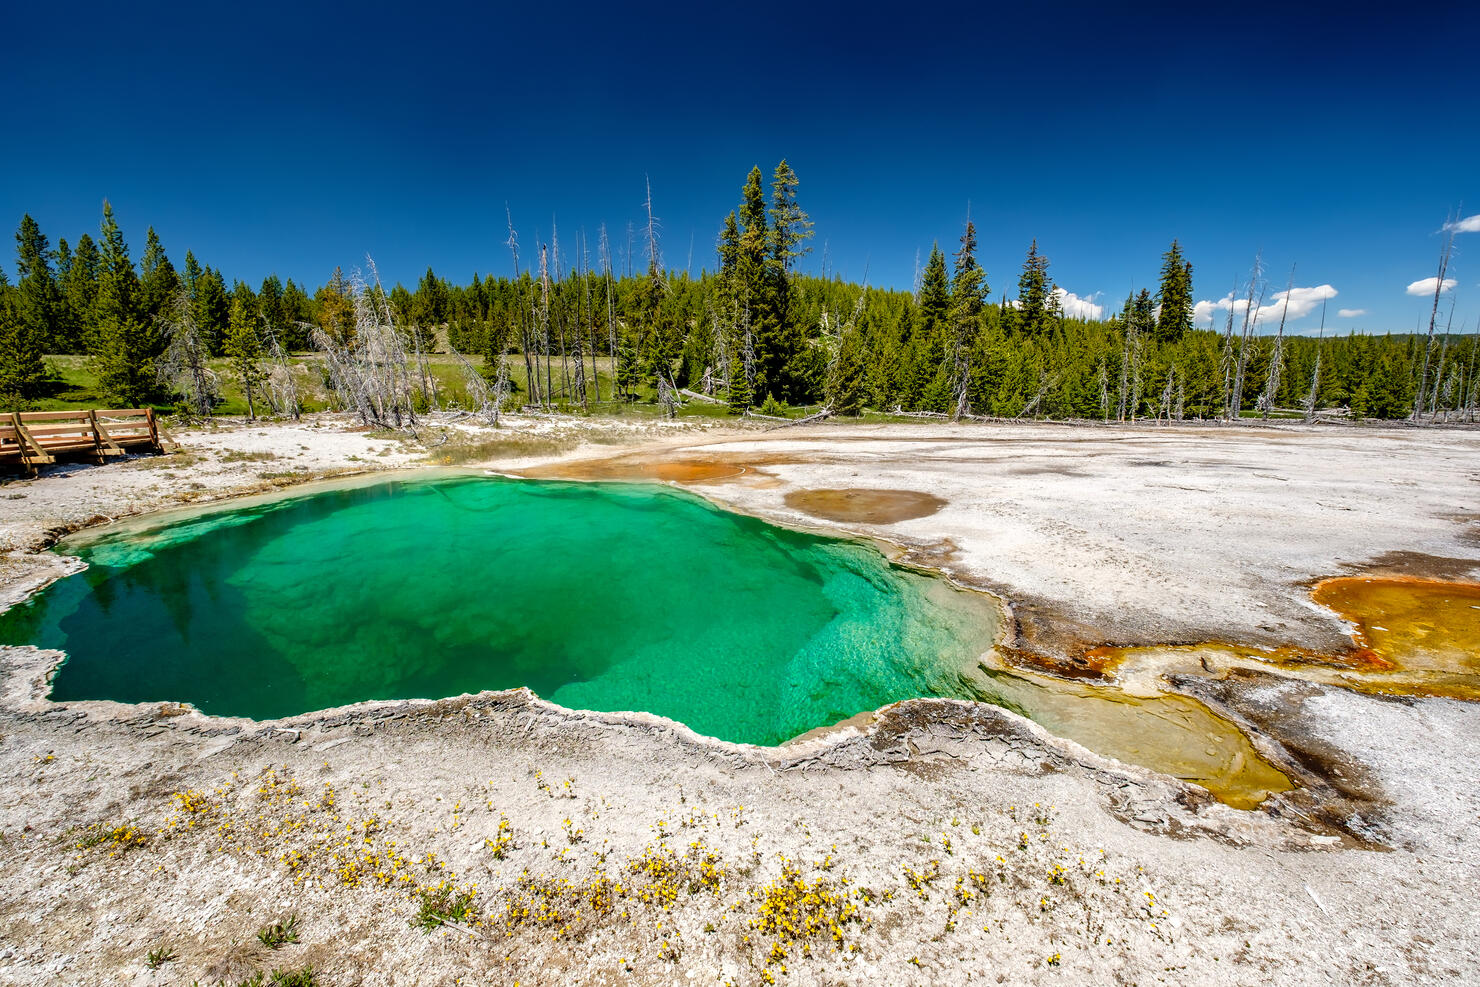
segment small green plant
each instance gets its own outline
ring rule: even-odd
[[[787,406],[783,403],[777,400],[774,395],[768,395],[766,399],[756,411],[761,414],[777,417],[788,417],[787,412]]]
[[[450,882],[443,881],[434,887],[422,889],[419,893],[420,903],[418,911],[411,923],[424,932],[429,932],[448,922],[463,922],[476,917],[475,892],[469,890],[455,891]]]
[[[248,978],[238,982],[237,987],[322,987],[311,967],[306,966],[297,970],[273,970],[269,976],[259,971]]]
[[[257,936],[260,941],[270,949],[275,950],[288,943],[296,943],[300,941],[297,929],[297,918],[295,914],[289,916],[286,920],[270,924],[258,931]]]
[[[146,964],[148,968],[152,970],[157,969],[165,963],[175,960],[177,956],[176,952],[172,949],[167,947],[162,947],[158,949],[149,951],[146,958]]]
[[[496,859],[503,859],[514,846],[514,838],[512,826],[506,817],[501,814],[495,838],[485,839],[484,845]]]

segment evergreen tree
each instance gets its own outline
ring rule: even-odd
[[[344,278],[340,268],[336,267],[329,281],[319,291],[316,296],[318,311],[318,324],[325,334],[338,345],[348,345],[354,337],[355,317],[350,285]]]
[[[786,400],[797,404],[809,402],[823,387],[826,368],[818,352],[809,345],[806,326],[795,302],[792,280],[792,270],[796,261],[812,249],[803,243],[814,236],[812,221],[797,203],[796,192],[799,180],[784,158],[776,167],[773,178],[770,217],[770,265],[778,345],[776,350],[781,359],[776,389]]]
[[[1056,307],[1052,283],[1047,274],[1049,260],[1037,251],[1036,238],[1032,241],[1018,284],[1018,307],[1011,322],[1013,326],[1020,334],[1036,339],[1052,328]]]
[[[989,291],[984,272],[976,258],[977,241],[974,224],[968,220],[955,259],[955,272],[952,287],[949,326],[949,362],[954,400],[954,415],[959,416],[970,412],[969,387],[971,376],[971,355],[981,336],[987,295]]]
[[[22,318],[4,270],[0,266],[0,411],[19,411],[25,407],[27,395],[34,391],[36,370],[31,363],[36,357],[29,331]]]
[[[1156,321],[1155,334],[1158,341],[1164,344],[1176,344],[1191,329],[1194,304],[1192,281],[1192,265],[1183,256],[1178,241],[1174,239],[1169,249],[1163,256],[1160,285],[1156,300],[1160,307],[1160,313]]]
[[[779,267],[783,274],[790,272],[796,260],[810,252],[811,248],[802,246],[804,242],[814,236],[813,223],[797,203],[796,190],[800,182],[784,158],[778,165],[773,176],[770,236],[770,244],[773,263]]]
[[[185,262],[185,267],[183,279],[183,285],[190,300],[194,302],[203,271],[192,251],[187,251]]]
[[[180,286],[180,278],[168,257],[153,227],[148,228],[145,253],[141,259],[140,298],[139,302],[141,318],[151,323],[169,316],[177,292]]]
[[[5,369],[4,391],[30,397],[38,395],[46,374],[43,358],[47,350],[57,350],[57,325],[61,298],[51,267],[49,242],[31,216],[25,215],[16,234],[19,283],[15,291],[11,317],[17,324],[9,337],[4,357],[9,365]]]
[[[255,419],[254,393],[264,376],[260,362],[262,354],[262,342],[256,326],[257,321],[249,291],[237,291],[233,292],[225,341],[225,354],[230,360],[233,371],[243,389],[250,419]]]
[[[850,321],[843,327],[837,353],[829,370],[826,385],[826,400],[834,413],[840,415],[855,416],[862,413],[865,400],[865,355],[862,335]]]
[[[274,340],[286,353],[290,348],[290,334],[288,330],[288,321],[284,301],[284,290],[280,279],[275,275],[271,275],[264,279],[257,297],[262,327],[265,337]]]
[[[640,363],[638,348],[631,331],[625,328],[619,331],[618,351],[618,363],[615,381],[615,386],[625,401],[635,401],[637,389],[643,378],[643,369]]]
[[[946,344],[945,335],[950,306],[949,283],[945,257],[938,244],[934,244],[923,275],[916,305],[916,315],[912,325],[913,334],[909,344],[908,391],[902,403],[911,408],[944,412],[951,396],[949,388],[943,385],[942,370],[945,364]]]
[[[192,299],[193,317],[199,333],[213,356],[223,355],[230,303],[223,276],[208,266],[200,270],[195,279]],[[187,264],[193,259],[187,256]]]
[[[418,286],[410,311],[403,311],[403,315],[409,316],[416,324],[425,328],[440,325],[446,322],[448,317],[448,297],[445,283],[428,267]]]
[[[79,238],[68,269],[61,285],[67,319],[64,336],[61,343],[63,353],[83,353],[92,351],[95,325],[95,308],[101,269],[101,257],[96,242],[85,232]]]
[[[285,322],[285,337],[283,343],[284,348],[290,351],[301,351],[309,348],[308,326],[314,319],[312,301],[302,287],[289,278],[285,286],[283,294],[283,307]]]
[[[752,167],[742,191],[742,200],[739,212],[740,225],[739,248],[736,266],[736,290],[742,319],[749,327],[753,355],[752,376],[753,399],[768,395],[777,397],[782,384],[782,370],[792,355],[787,349],[777,307],[776,289],[779,266],[773,259],[767,221],[767,207],[762,185],[762,173],[758,167]]]
[[[102,391],[109,399],[127,407],[140,405],[153,393],[155,377],[152,361],[156,353],[157,334],[141,318],[138,309],[139,282],[122,233],[116,221],[110,204],[105,200],[102,223],[101,267],[94,313],[93,361]]]

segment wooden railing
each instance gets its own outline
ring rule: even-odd
[[[0,415],[0,464],[19,464],[26,472],[35,473],[38,466],[55,463],[57,453],[90,453],[101,463],[109,456],[124,456],[129,448],[144,447],[164,453],[167,438],[159,427],[151,408],[68,411],[24,412]]]

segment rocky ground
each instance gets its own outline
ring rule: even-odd
[[[1470,835],[1480,814],[1480,731],[1472,703],[1373,696],[1250,669],[1168,683],[1239,723],[1349,819],[1304,813],[1299,797],[1234,811],[1195,787],[1096,755],[1002,709],[940,700],[909,702],[780,749],[756,749],[709,740],[655,717],[572,713],[518,691],[429,702],[367,704],[270,723],[205,717],[183,706],[48,702],[44,692],[57,654],[8,647],[0,660],[0,983],[238,983],[311,969],[316,984],[1025,983],[1419,983],[1480,981],[1471,904],[1480,884]],[[485,462],[497,468],[685,478],[711,499],[784,522],[871,535],[1007,599],[1018,642],[1041,647],[1190,640],[1330,644],[1344,628],[1307,601],[1311,579],[1376,566],[1443,566],[1460,578],[1480,559],[1473,514],[1480,434],[1459,431],[905,426],[754,430],[530,419],[496,437],[455,423],[414,443],[325,420],[183,433],[174,456],[64,469],[0,488],[0,539],[10,542],[0,585],[18,597],[63,569],[33,551],[61,532],[114,517],[369,468]],[[923,515],[919,496],[879,500],[849,514],[798,491],[861,489],[910,491],[941,502]]]

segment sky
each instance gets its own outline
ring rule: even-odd
[[[352,4],[15,4],[0,35],[0,227],[32,214],[52,241],[96,232],[104,199],[110,200],[137,258],[152,224],[178,267],[186,253],[254,285],[271,272],[313,286],[372,257],[384,281],[412,286],[428,267],[455,282],[512,271],[506,214],[517,228],[523,266],[553,237],[572,263],[583,237],[594,265],[603,222],[622,266],[629,223],[641,224],[649,182],[667,268],[713,268],[715,238],[752,165],[769,174],[784,156],[800,177],[799,200],[817,226],[804,269],[907,290],[935,241],[951,254],[969,216],[993,293],[1013,295],[1027,245],[1036,238],[1071,314],[1109,315],[1133,289],[1155,288],[1162,253],[1175,237],[1193,264],[1200,327],[1239,307],[1256,254],[1269,281],[1260,326],[1272,331],[1290,283],[1289,332],[1329,331],[1409,331],[1427,323],[1446,221],[1461,220],[1439,317],[1472,330],[1480,313],[1480,76],[1469,59],[1480,27],[1480,4],[1439,1],[1410,6],[1075,4],[623,4]]]

